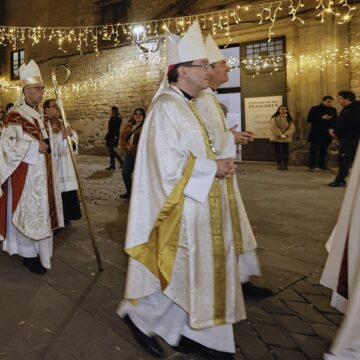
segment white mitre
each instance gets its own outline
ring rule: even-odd
[[[189,28],[183,37],[179,37],[170,33],[167,37],[166,50],[166,62],[168,66],[190,61],[203,59],[207,59],[207,55],[199,23],[196,20]]]
[[[19,69],[19,76],[22,88],[23,87],[28,85],[39,84],[43,84],[43,81],[41,75],[40,70],[38,66],[35,62],[34,60],[30,60],[30,61],[27,65],[23,64]]]
[[[165,35],[166,53],[166,68],[164,76],[152,100],[152,103],[169,84],[167,74],[176,64],[195,60],[206,59],[207,57],[205,46],[199,24],[196,20],[189,28],[184,36],[180,37],[167,31]]]
[[[205,45],[208,59],[210,64],[213,64],[220,61],[225,60],[225,57],[219,48],[217,44],[211,35],[208,35],[205,41]]]

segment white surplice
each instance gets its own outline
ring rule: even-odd
[[[64,139],[61,131],[52,135],[52,142],[54,145],[54,153],[58,166],[57,170],[58,174],[61,192],[66,192],[76,190],[78,190],[78,184],[74,167],[72,161],[70,151],[68,146],[67,139]],[[76,132],[72,130],[71,140],[73,147],[73,152],[75,155],[78,154],[78,136]]]
[[[53,232],[50,221],[49,210],[46,166],[45,155],[38,153],[39,145],[38,140],[24,131],[21,125],[9,123],[3,130],[0,140],[0,184],[3,185],[6,180],[11,179],[11,175],[22,162],[27,163],[28,167],[25,183],[18,205],[12,216],[10,211],[12,190],[10,181],[8,181],[7,226],[7,232],[3,242],[3,250],[11,255],[16,254],[25,257],[35,257],[39,255],[42,265],[46,268],[51,268],[50,259],[52,255],[53,242]],[[32,125],[37,121],[44,135],[46,131],[43,122],[43,115],[26,104],[25,100],[20,100],[12,107],[11,112],[18,114]],[[60,191],[57,174],[57,163],[52,160],[53,186],[58,224],[59,228],[63,226],[63,215]],[[0,197],[3,193],[0,188]]]
[[[196,106],[205,122],[211,139],[213,143],[216,153],[215,157],[219,159],[230,158],[236,158],[234,136],[227,127],[226,120],[215,93],[210,87],[201,92],[195,101]],[[259,262],[255,250],[257,246],[256,240],[244,205],[242,200],[237,181],[236,174],[232,178],[233,186],[240,224],[239,232],[243,241],[243,254],[239,255],[239,261],[241,280],[242,283],[249,281],[251,275],[261,276],[261,272]],[[224,202],[224,208],[223,212],[231,221],[231,215],[228,202]],[[226,194],[227,190],[226,180],[220,180],[222,192]]]
[[[321,284],[332,289],[333,291],[332,305],[345,313],[344,318],[337,335],[331,348],[331,354],[325,356],[325,359],[351,360],[360,359],[360,323],[359,319],[360,307],[360,201],[360,146],[358,149],[353,166],[337,223],[327,244],[329,254],[320,281]],[[341,267],[346,241],[348,241],[347,273],[348,277],[348,299],[337,293],[337,289]]]

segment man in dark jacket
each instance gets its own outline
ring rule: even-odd
[[[329,129],[334,125],[337,117],[337,111],[332,105],[334,98],[331,96],[327,95],[322,98],[322,103],[311,108],[307,117],[307,121],[311,126],[308,139],[310,146],[309,171],[315,171],[317,168],[322,169],[326,169],[326,163],[327,149],[332,139],[329,133]]]
[[[105,170],[115,171],[115,157],[117,158],[120,164],[121,169],[123,163],[121,157],[115,152],[114,148],[118,146],[119,138],[119,134],[122,120],[117,106],[111,106],[111,116],[108,123],[108,131],[105,137],[106,142],[106,146],[107,146],[109,150],[110,160],[110,165]]]
[[[340,113],[337,121],[333,130],[329,131],[331,135],[338,138],[339,144],[338,166],[339,166],[338,174],[335,180],[328,185],[334,187],[341,187],[346,185],[346,178],[352,162],[354,159],[360,137],[360,103],[356,101],[356,97],[354,93],[350,91],[340,91],[338,94],[338,101],[343,108]]]

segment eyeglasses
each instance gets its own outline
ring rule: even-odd
[[[44,86],[27,86],[28,89],[33,89],[39,92],[44,91],[45,91],[46,87]]]
[[[199,67],[203,69],[208,70],[211,66],[208,64],[192,64],[188,65],[183,65],[186,67]]]

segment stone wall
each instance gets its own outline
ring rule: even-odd
[[[360,97],[360,63],[359,59],[355,59],[352,55],[349,69],[350,73],[350,86],[351,90],[355,92]],[[354,46],[358,46],[357,53],[360,53],[360,9],[356,10],[356,16],[354,16],[350,25],[350,30],[348,34],[349,40],[350,38],[350,43]]]
[[[63,98],[68,119],[79,132],[82,151],[98,153],[106,151],[103,142],[111,105],[118,105],[124,120],[128,119],[136,107],[141,106],[147,108],[162,76],[162,71],[158,65],[141,57],[141,51],[135,46],[123,46],[113,49],[101,50],[97,56],[89,47],[82,56],[71,46],[64,52],[44,40],[37,44],[24,44],[27,62],[32,58],[39,63],[45,83],[51,88],[51,71],[57,64],[64,63],[71,69],[71,75],[67,86],[76,85],[80,90],[67,92]],[[287,71],[288,105],[297,125],[296,141],[293,145],[293,162],[300,164],[306,161],[306,139],[308,128],[306,124],[306,116],[310,107],[320,102],[322,96],[328,94],[335,95],[341,89],[351,89],[360,95],[360,65],[353,61],[350,66],[338,65],[326,66],[323,71],[318,69],[308,70],[299,74],[298,56],[302,54],[317,53],[322,50],[350,45],[359,43],[360,18],[356,15],[350,24],[338,25],[336,19],[329,17],[323,25],[313,13],[307,13],[305,25],[287,19],[277,21],[274,28],[275,36],[286,36],[287,51],[292,53],[294,60],[288,64]],[[58,0],[55,7],[54,3],[34,0],[30,9],[27,5],[27,0],[17,0],[16,4],[10,0],[3,1],[6,24],[20,26],[31,25],[53,26],[62,25],[88,25],[95,24],[97,20],[97,1],[79,0],[75,2],[68,0]],[[213,0],[209,1],[187,2],[187,7],[178,8],[180,2],[172,1],[166,2],[158,0],[133,0],[130,6],[129,13],[133,21],[155,19],[178,10],[184,13],[197,13],[204,12],[206,5],[213,10],[231,3]],[[268,25],[247,24],[232,28],[232,43],[238,43],[266,39],[268,35]],[[10,47],[2,50],[2,73],[8,81]],[[0,89],[0,103],[4,104],[15,99],[17,94]],[[217,40],[220,45],[226,45],[230,39],[223,33],[217,34]],[[121,68],[129,68],[124,74],[120,74]],[[23,13],[18,11],[19,8],[27,9]],[[136,68],[130,68],[134,61]]]

